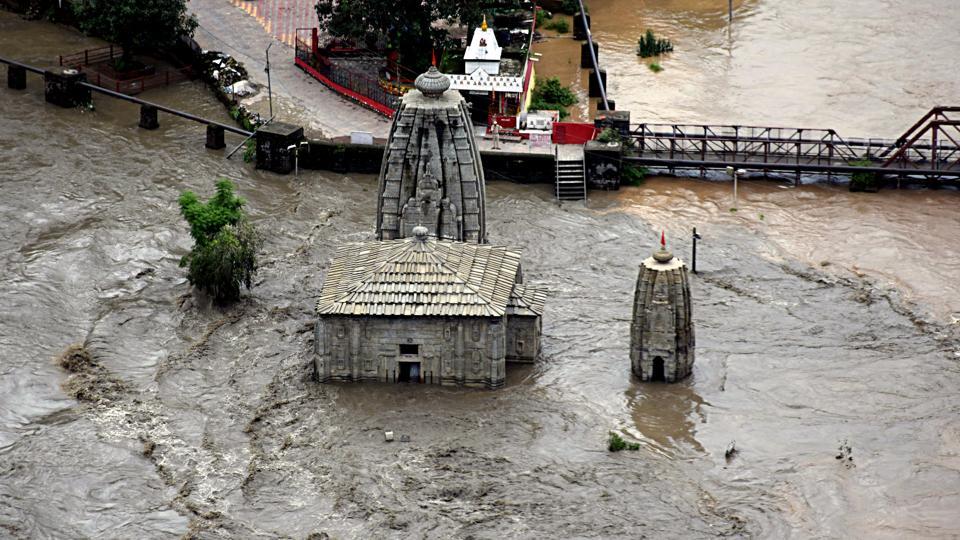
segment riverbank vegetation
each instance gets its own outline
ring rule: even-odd
[[[622,167],[621,176],[621,183],[625,185],[636,187],[641,185],[650,171],[646,167],[635,165],[631,163],[624,163]]]
[[[571,30],[569,24],[566,19],[561,18],[552,21],[543,27],[549,30],[553,30],[561,34],[567,33]]]
[[[552,19],[553,17],[552,13],[542,8],[538,8],[536,14],[536,27],[539,28],[544,27],[548,20]]]
[[[647,29],[646,33],[638,41],[637,54],[644,58],[658,55],[673,51],[673,45],[669,40],[656,37],[651,29]]]
[[[568,108],[578,102],[576,95],[567,87],[564,87],[556,77],[551,77],[537,83],[532,96],[530,110],[559,110],[561,119],[569,116]]]
[[[114,69],[121,71],[136,67],[133,55],[139,53],[150,52],[175,46],[182,36],[192,36],[198,22],[187,13],[186,0],[113,0],[109,1],[85,0],[75,0],[73,4],[73,11],[79,28],[85,33],[97,36],[121,46],[123,51],[121,57],[115,61]]]
[[[249,222],[243,210],[244,200],[234,194],[234,185],[228,180],[222,179],[216,183],[216,194],[206,203],[201,202],[193,192],[185,191],[179,198],[181,213],[189,224],[195,247],[181,259],[180,266],[188,268],[188,279],[196,288],[209,294],[216,302],[221,303],[239,299],[241,287],[251,288],[252,280],[257,268],[256,253],[262,244],[261,236]]]

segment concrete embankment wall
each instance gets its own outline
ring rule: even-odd
[[[300,166],[305,169],[327,170],[339,173],[379,174],[385,146],[375,145],[352,144],[326,140],[309,140],[310,149],[300,156]],[[546,154],[513,153],[498,151],[481,151],[484,173],[487,181],[499,181],[503,180],[521,183],[553,183],[555,178],[555,165],[554,156]]]

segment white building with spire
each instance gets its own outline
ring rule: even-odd
[[[475,29],[469,44],[464,53],[464,74],[449,74],[451,89],[460,91],[472,105],[472,121],[492,125],[496,121],[502,128],[517,129],[517,116],[525,111],[526,97],[533,75],[533,64],[529,55],[532,28],[522,30],[526,35],[526,47],[516,47],[520,52],[506,53],[497,38],[495,31],[484,18],[481,26]]]
[[[488,75],[495,76],[500,74],[500,63],[503,50],[497,40],[495,33],[487,24],[485,15],[481,27],[475,30],[471,42],[464,53],[465,69],[466,74],[472,74],[479,70],[483,71]]]

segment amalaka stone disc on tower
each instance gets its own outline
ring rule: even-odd
[[[677,382],[691,373],[694,360],[695,343],[688,275],[686,265],[666,249],[665,235],[661,236],[661,248],[641,264],[636,286],[633,316],[631,327],[631,357],[632,371],[643,381]]]

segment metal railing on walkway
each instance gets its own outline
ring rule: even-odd
[[[105,47],[90,49],[67,55],[59,55],[59,66],[76,69],[88,74],[88,81],[101,87],[126,94],[136,94],[151,88],[167,86],[193,78],[193,70],[190,66],[174,69],[165,69],[158,72],[145,72],[133,77],[122,78],[107,73],[102,67],[110,62],[123,55],[123,48],[116,46],[110,45]]]

